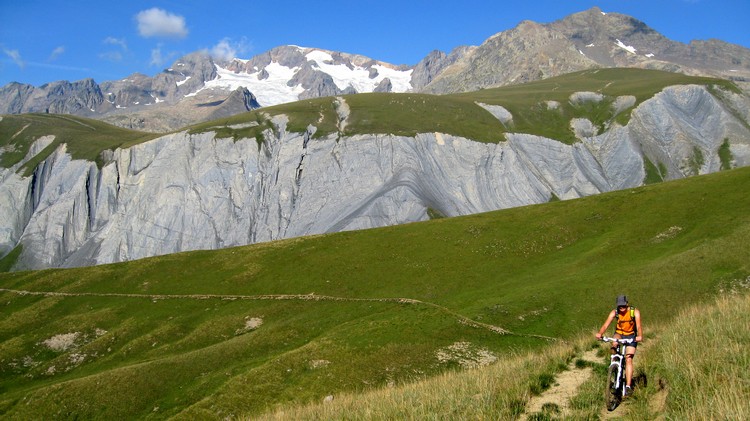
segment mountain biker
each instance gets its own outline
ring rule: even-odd
[[[620,339],[633,339],[636,341],[629,344],[626,348],[625,354],[626,368],[626,381],[625,396],[630,395],[632,390],[631,386],[633,371],[633,360],[636,350],[637,344],[642,341],[642,337],[641,318],[639,310],[633,307],[629,306],[627,296],[621,295],[616,298],[616,308],[610,312],[607,319],[595,336],[597,339],[601,339],[603,334],[607,329],[613,320],[617,319],[614,337]],[[617,342],[612,342],[612,354],[616,353],[618,345]]]

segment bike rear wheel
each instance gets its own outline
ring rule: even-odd
[[[619,391],[617,387],[618,367],[615,365],[611,365],[608,370],[607,381],[605,391],[605,404],[608,410],[609,411],[613,411],[619,405],[621,398]]]

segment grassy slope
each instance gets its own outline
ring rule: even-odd
[[[120,128],[99,121],[76,116],[47,114],[3,115],[0,124],[0,148],[10,148],[0,155],[0,166],[8,168],[22,160],[27,154],[32,143],[40,137],[52,134],[56,136],[54,142],[24,166],[27,175],[62,143],[68,144],[68,152],[76,159],[85,159],[91,161],[97,161],[102,151],[107,150],[113,150],[119,147],[126,147],[155,138],[159,135]]]
[[[635,96],[635,106],[650,98],[668,86],[691,84],[705,85],[711,87],[716,86],[737,92],[737,88],[731,82],[719,79],[697,77],[652,70],[620,68],[581,71],[530,83],[454,95],[459,98],[465,98],[484,103],[501,105],[508,109],[514,117],[514,125],[510,131],[533,134],[559,140],[568,143],[574,143],[576,139],[569,127],[571,118],[589,118],[602,131],[615,122],[625,125],[634,106],[616,115],[611,106],[615,98],[626,95]],[[569,98],[573,93],[586,91],[604,94],[604,100],[599,104],[591,103],[576,106],[570,103]],[[546,101],[555,101],[560,104],[560,108],[551,110],[547,108]]]
[[[685,307],[674,321],[659,326],[640,347],[636,365],[637,384],[634,395],[623,403],[612,415],[618,419],[670,419],[691,420],[724,419],[740,420],[750,418],[750,389],[742,386],[750,382],[750,356],[744,350],[750,343],[750,296],[746,282],[739,293],[723,295],[714,302]],[[555,345],[539,352],[501,358],[496,364],[477,370],[446,374],[400,387],[379,389],[362,394],[345,394],[330,402],[301,406],[288,406],[258,418],[303,420],[318,419],[463,419],[513,419],[522,414],[529,398],[554,381],[550,379],[566,366],[573,355],[578,355],[592,343],[591,337],[587,335],[572,343]],[[594,372],[571,400],[570,411],[562,417],[553,407],[540,413],[528,414],[529,419],[599,419],[604,412],[603,395],[608,360],[602,344],[594,344],[600,349],[601,364],[594,364]]]
[[[703,301],[750,274],[750,198],[744,189],[750,182],[750,167],[576,200],[388,228],[334,234],[210,252],[191,252],[113,265],[76,269],[0,274],[0,288],[78,293],[197,294],[305,294],[307,299],[273,300],[96,296],[62,297],[0,293],[0,416],[35,418],[58,413],[83,417],[166,417],[172,415],[217,417],[265,411],[280,404],[321,399],[328,394],[354,391],[431,376],[457,364],[438,362],[434,352],[459,340],[502,355],[546,346],[548,341],[531,335],[572,338],[599,325],[617,293],[627,293],[647,317],[646,324],[671,319],[684,305]],[[41,344],[55,335],[80,331],[76,349],[58,353]],[[314,300],[315,295],[365,299],[403,297],[444,306],[388,301],[344,301]],[[461,322],[457,314],[513,331],[507,336]],[[247,319],[263,318],[263,325],[252,331],[242,331]]]

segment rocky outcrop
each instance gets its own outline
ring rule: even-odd
[[[596,67],[596,63],[578,52],[571,43],[557,32],[544,25],[529,21],[524,21],[515,28],[495,35],[448,66],[422,90],[431,93],[465,92],[484,88],[531,81],[584,69]]]
[[[505,143],[487,144],[440,133],[423,133],[413,137],[371,135],[314,137],[315,127],[310,125],[306,133],[289,133],[283,116],[274,118],[274,129],[265,131],[266,141],[260,146],[255,139],[218,138],[211,132],[199,134],[176,133],[108,154],[101,168],[91,162],[71,159],[64,145],[35,169],[32,177],[21,177],[14,168],[0,170],[0,252],[5,254],[19,244],[24,247],[15,270],[102,264],[194,249],[212,249],[320,233],[391,225],[428,219],[428,209],[453,216],[545,202],[553,197],[567,199],[638,186],[645,181],[647,160],[667,170],[663,178],[671,179],[720,170],[722,162],[717,151],[728,141],[734,166],[750,165],[750,131],[725,105],[700,86],[675,86],[642,103],[632,113],[628,126],[615,125],[598,136],[582,121],[578,121],[580,141],[572,145],[528,134],[508,134]],[[28,159],[50,143],[48,139],[39,139]],[[345,99],[337,99],[343,125],[347,117]]]
[[[104,99],[102,92],[93,79],[86,79],[76,82],[59,81],[43,85],[38,88],[28,85],[13,83],[0,88],[0,114],[37,113],[48,113],[71,114],[88,116],[96,114],[97,110],[101,109]]]
[[[418,63],[414,68],[411,79],[411,84],[415,90],[419,91],[431,83],[430,82],[446,68],[460,59],[466,54],[472,50],[472,47],[460,47],[455,49],[448,55],[438,50],[434,50]]]
[[[239,110],[251,111],[260,107],[254,95],[250,91],[245,88],[240,87],[229,95],[227,99],[215,105],[215,109],[209,117],[209,120],[220,119],[218,118],[227,117],[237,114]]]

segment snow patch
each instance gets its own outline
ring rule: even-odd
[[[377,76],[370,78],[370,71],[366,68],[359,66],[354,66],[351,68],[344,64],[333,64],[333,58],[329,53],[318,50],[313,50],[306,54],[307,61],[313,61],[319,70],[330,75],[336,85],[341,91],[351,86],[359,93],[372,92],[386,78],[390,79],[394,92],[405,92],[412,89],[411,82],[411,78],[412,70],[405,71],[401,71],[377,64],[372,66],[377,72]]]
[[[216,65],[217,78],[206,82],[203,88],[188,94],[184,97],[194,97],[203,90],[215,88],[232,91],[242,87],[249,89],[262,106],[268,106],[297,101],[304,90],[300,85],[288,86],[288,83],[299,69],[286,67],[276,62],[272,62],[264,68],[268,75],[264,80],[259,79],[260,72],[251,73],[243,72],[234,72]]]
[[[203,87],[196,91],[185,95],[185,97],[193,97],[203,90],[208,89],[219,89],[233,91],[241,87],[246,88],[252,92],[261,106],[268,106],[297,101],[305,89],[300,85],[289,86],[289,83],[300,70],[299,67],[290,68],[282,65],[277,62],[273,62],[261,69],[254,67],[252,73],[244,72],[234,72],[215,64],[217,76],[214,80],[207,81]],[[339,89],[344,90],[351,86],[359,93],[373,92],[384,79],[390,79],[393,92],[406,92],[412,90],[411,80],[412,70],[401,71],[384,64],[376,64],[370,67],[375,70],[375,76],[371,78],[371,69],[358,66],[350,67],[344,64],[334,64],[333,56],[326,51],[304,49],[297,47],[301,51],[308,51],[305,57],[318,70],[331,76],[332,80]],[[186,82],[190,78],[177,82],[178,86]]]
[[[651,58],[655,56],[653,53],[652,53],[645,54],[646,57]]]
[[[616,45],[621,48],[631,53],[631,54],[635,54],[637,50],[634,47],[625,45],[623,42],[618,39],[616,39]]]
[[[191,79],[191,76],[188,76],[187,78],[181,81],[177,81],[176,84],[178,86],[180,86],[187,82],[187,81]]]

